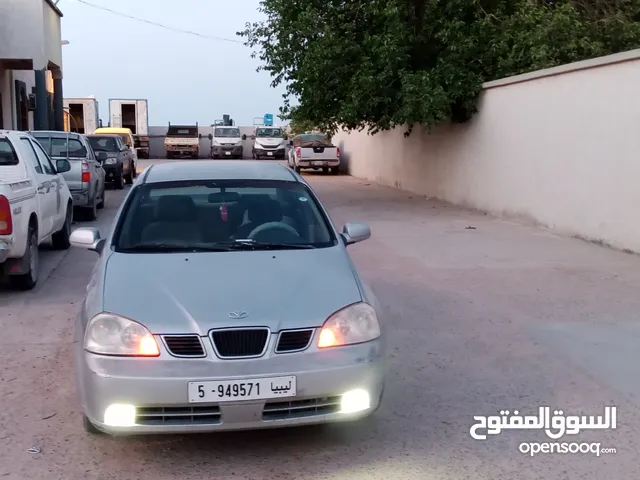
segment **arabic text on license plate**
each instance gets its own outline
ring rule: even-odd
[[[273,156],[273,152],[267,152],[268,157],[269,156]]]
[[[285,376],[283,377],[259,378],[250,378],[238,380],[226,381],[214,381],[192,382],[188,382],[188,395],[190,403],[231,402],[277,398],[296,396],[296,376]]]

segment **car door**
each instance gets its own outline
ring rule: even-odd
[[[100,162],[98,161],[92,148],[86,137],[79,136],[79,140],[83,145],[87,153],[86,160],[92,172],[92,176],[98,180],[97,185],[97,190],[96,195],[101,195],[104,190],[105,178],[106,174]]]
[[[52,233],[60,230],[64,224],[66,213],[66,198],[63,197],[62,190],[64,180],[55,167],[51,159],[42,147],[38,142],[32,142],[37,156],[40,163],[43,167],[46,175],[50,178],[52,188],[48,195],[47,200],[52,205],[53,217]]]
[[[40,209],[38,221],[39,229],[39,241],[53,233],[54,224],[56,220],[56,202],[55,204],[56,186],[52,182],[54,175],[48,174],[39,159],[35,149],[35,143],[30,138],[20,136],[20,148],[23,155],[33,166],[36,172],[37,188]]]

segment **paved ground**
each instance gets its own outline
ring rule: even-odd
[[[354,260],[387,309],[390,338],[390,375],[383,404],[373,424],[246,433],[116,440],[90,437],[83,433],[73,385],[70,330],[95,257],[88,251],[44,252],[46,279],[31,293],[0,292],[0,478],[21,480],[74,479],[324,479],[482,480],[557,479],[634,480],[640,478],[640,466],[637,457],[640,446],[640,321],[640,258],[430,201],[419,197],[350,178],[308,174],[307,178],[329,208],[335,223],[361,219],[371,224],[373,235],[369,241],[350,247]],[[586,431],[561,441],[597,442],[618,449],[615,455],[538,455],[532,458],[518,452],[519,442],[550,441],[540,432],[512,431],[477,442],[468,435],[475,415],[489,415],[505,409],[531,413],[544,404],[566,412],[599,415],[606,404],[618,406],[618,428],[614,431]],[[124,193],[111,191],[97,224],[105,231]],[[41,447],[41,453],[27,453],[30,446]]]

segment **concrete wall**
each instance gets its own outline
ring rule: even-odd
[[[0,0],[0,58],[33,59],[33,69],[44,69],[50,60],[61,67],[60,20],[59,16],[55,11],[51,3],[45,0]]]
[[[503,216],[529,220],[555,229],[562,234],[576,235],[616,247],[640,252],[640,225],[638,210],[640,203],[640,49],[628,52],[501,80],[486,84],[480,100],[478,115],[468,125],[442,126],[429,133],[416,131],[406,140],[401,129],[370,136],[361,132],[337,134],[334,142],[340,146],[350,174],[395,187]]]

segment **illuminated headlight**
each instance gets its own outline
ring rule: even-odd
[[[381,334],[380,327],[374,308],[368,304],[362,302],[351,305],[336,312],[325,321],[320,333],[318,343],[318,348],[325,348],[343,346],[361,343],[373,340],[379,338]]]
[[[105,425],[113,427],[130,427],[135,425],[136,410],[133,405],[125,404],[112,404],[105,410],[104,417],[104,421]]]
[[[115,158],[108,158],[105,160],[105,164],[110,165],[116,164],[117,163],[117,159]]]
[[[370,408],[370,397],[368,391],[361,389],[357,389],[355,390],[349,391],[343,394],[341,400],[341,413],[354,413],[366,410]]]
[[[86,351],[97,354],[108,355],[150,357],[158,357],[160,353],[156,340],[147,328],[137,322],[109,313],[101,313],[89,320],[84,339],[84,347]]]

